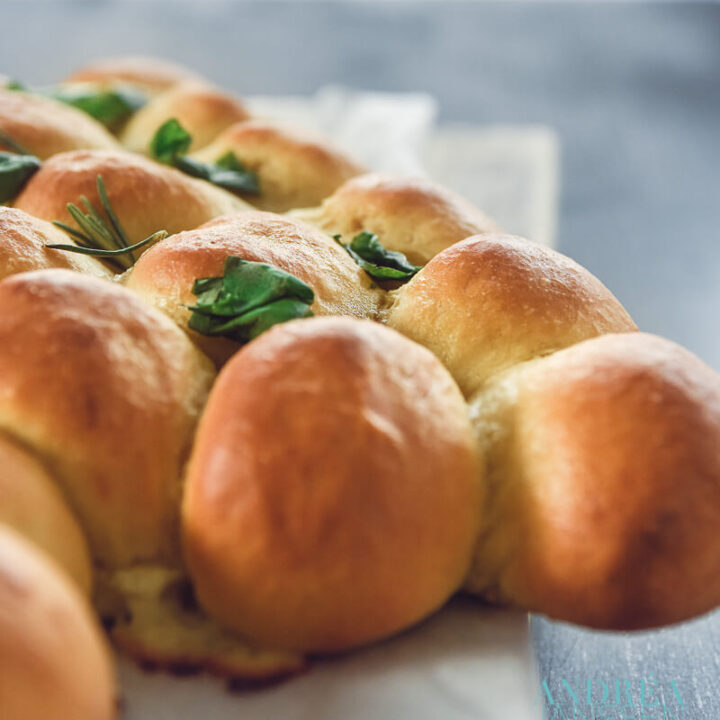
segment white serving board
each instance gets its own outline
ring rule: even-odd
[[[120,676],[124,694],[125,720],[540,720],[537,677],[529,636],[529,622],[526,614],[487,608],[474,601],[457,600],[423,625],[386,642],[318,663],[305,674],[269,688],[230,693],[221,681],[207,676],[181,677],[143,671],[126,659],[120,658]]]

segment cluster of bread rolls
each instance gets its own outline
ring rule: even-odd
[[[145,103],[111,132],[81,110],[28,89],[0,89],[0,150],[32,153],[41,163],[0,213],[0,683],[10,720],[61,717],[88,720],[114,716],[114,691],[107,651],[87,598],[110,628],[112,640],[147,666],[204,670],[255,684],[303,670],[311,653],[342,651],[391,635],[421,621],[462,589],[486,599],[597,628],[645,628],[676,622],[713,609],[720,599],[720,376],[670,341],[640,333],[613,294],[591,273],[559,253],[504,234],[473,205],[429,181],[373,174],[321,140],[307,138],[251,116],[243,104],[186,69],[154,60],[132,58],[101,62],[74,73],[60,86],[64,93],[132,88]],[[281,300],[305,318],[252,326],[249,337],[192,324],[204,301],[216,301],[230,259],[297,294]],[[124,273],[107,261],[116,256],[76,254],[86,242],[68,225],[67,204],[81,205],[133,245],[163,229],[169,236],[135,251]],[[228,152],[258,179],[258,192],[234,191],[182,170],[219,162]],[[158,128],[175,119],[190,135],[182,163],[160,163],[152,150]],[[405,275],[375,273],[349,242],[358,234],[377,239]],[[259,304],[241,309],[254,323]]]

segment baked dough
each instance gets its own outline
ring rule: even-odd
[[[294,216],[316,225],[331,235],[341,234],[344,242],[349,242],[355,234],[364,231],[375,232],[386,249],[402,252],[412,264],[423,265],[437,254],[455,243],[475,234],[498,231],[495,222],[466,200],[439,185],[423,179],[372,173],[350,179],[318,207],[294,211]]]
[[[304,223],[271,213],[253,211],[224,216],[211,221],[194,230],[177,234],[157,244],[142,256],[124,278],[125,286],[168,314],[178,325],[189,332],[192,339],[218,364],[222,364],[239,347],[237,343],[222,337],[207,337],[188,329],[189,308],[196,301],[192,291],[195,278],[222,276],[225,259],[231,255],[255,262],[265,262],[292,274],[311,286],[315,292],[315,300],[311,309],[317,315],[349,315],[359,317],[376,317],[384,296],[345,251],[320,231]]]
[[[278,212],[318,205],[347,180],[364,172],[363,168],[326,142],[261,121],[251,121],[233,125],[218,136],[213,142],[194,154],[193,158],[206,162],[215,162],[227,152],[233,152],[248,169],[257,173],[260,189],[257,195],[248,194],[244,196],[247,201],[260,209]]]
[[[3,720],[46,720],[53,718],[80,720],[113,720],[116,716],[116,701],[113,675],[108,651],[98,623],[86,601],[65,574],[61,572],[47,556],[14,531],[0,524],[0,694]]]
[[[23,91],[0,89],[0,131],[8,136],[30,154],[44,160],[58,153],[81,149],[113,150],[120,147],[114,137],[106,130],[104,126],[82,111],[55,100]],[[0,151],[11,151],[0,141]]]
[[[59,220],[71,224],[66,208],[67,203],[79,203],[81,196],[85,196],[97,207],[101,207],[96,187],[97,176],[102,176],[113,209],[127,233],[131,244],[139,242],[158,230],[165,230],[170,234],[194,228],[215,217],[250,207],[230,193],[205,181],[192,178],[174,169],[129,152],[117,151],[78,151],[55,155],[31,178],[12,205],[46,221]]]
[[[113,568],[149,561],[179,562],[177,515],[183,466],[189,454],[194,428],[214,375],[210,362],[166,316],[141,301],[136,295],[112,283],[72,271],[52,269],[14,275],[0,283],[0,429],[38,457],[59,484],[88,537],[93,556],[101,566]]]
[[[430,352],[377,323],[347,318],[314,318],[283,323],[271,329],[237,353],[221,372],[202,418],[190,462],[183,504],[183,543],[200,604],[221,623],[263,645],[305,651],[337,651],[376,640],[411,626],[441,606],[456,589],[467,572],[482,505],[482,477],[465,403],[450,376]]]

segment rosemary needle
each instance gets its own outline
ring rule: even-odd
[[[99,174],[96,179],[97,190],[101,206],[108,220],[106,220],[87,197],[81,195],[80,202],[84,210],[73,203],[66,204],[68,213],[77,225],[77,229],[59,221],[54,221],[55,225],[67,233],[77,241],[78,245],[62,244],[47,244],[48,248],[83,254],[106,259],[118,266],[122,271],[130,268],[136,260],[134,252],[151,243],[166,238],[168,233],[163,230],[157,231],[138,243],[130,244],[128,237],[111,205],[103,179]]]

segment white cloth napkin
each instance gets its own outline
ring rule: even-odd
[[[252,97],[248,100],[251,111],[256,115],[327,137],[370,169],[401,174],[427,176],[462,194],[494,218],[507,231],[549,246],[554,246],[557,211],[559,153],[557,136],[550,128],[539,126],[487,126],[437,124],[437,104],[431,96],[419,93],[398,94],[354,91],[332,86],[318,91],[314,96]]]

